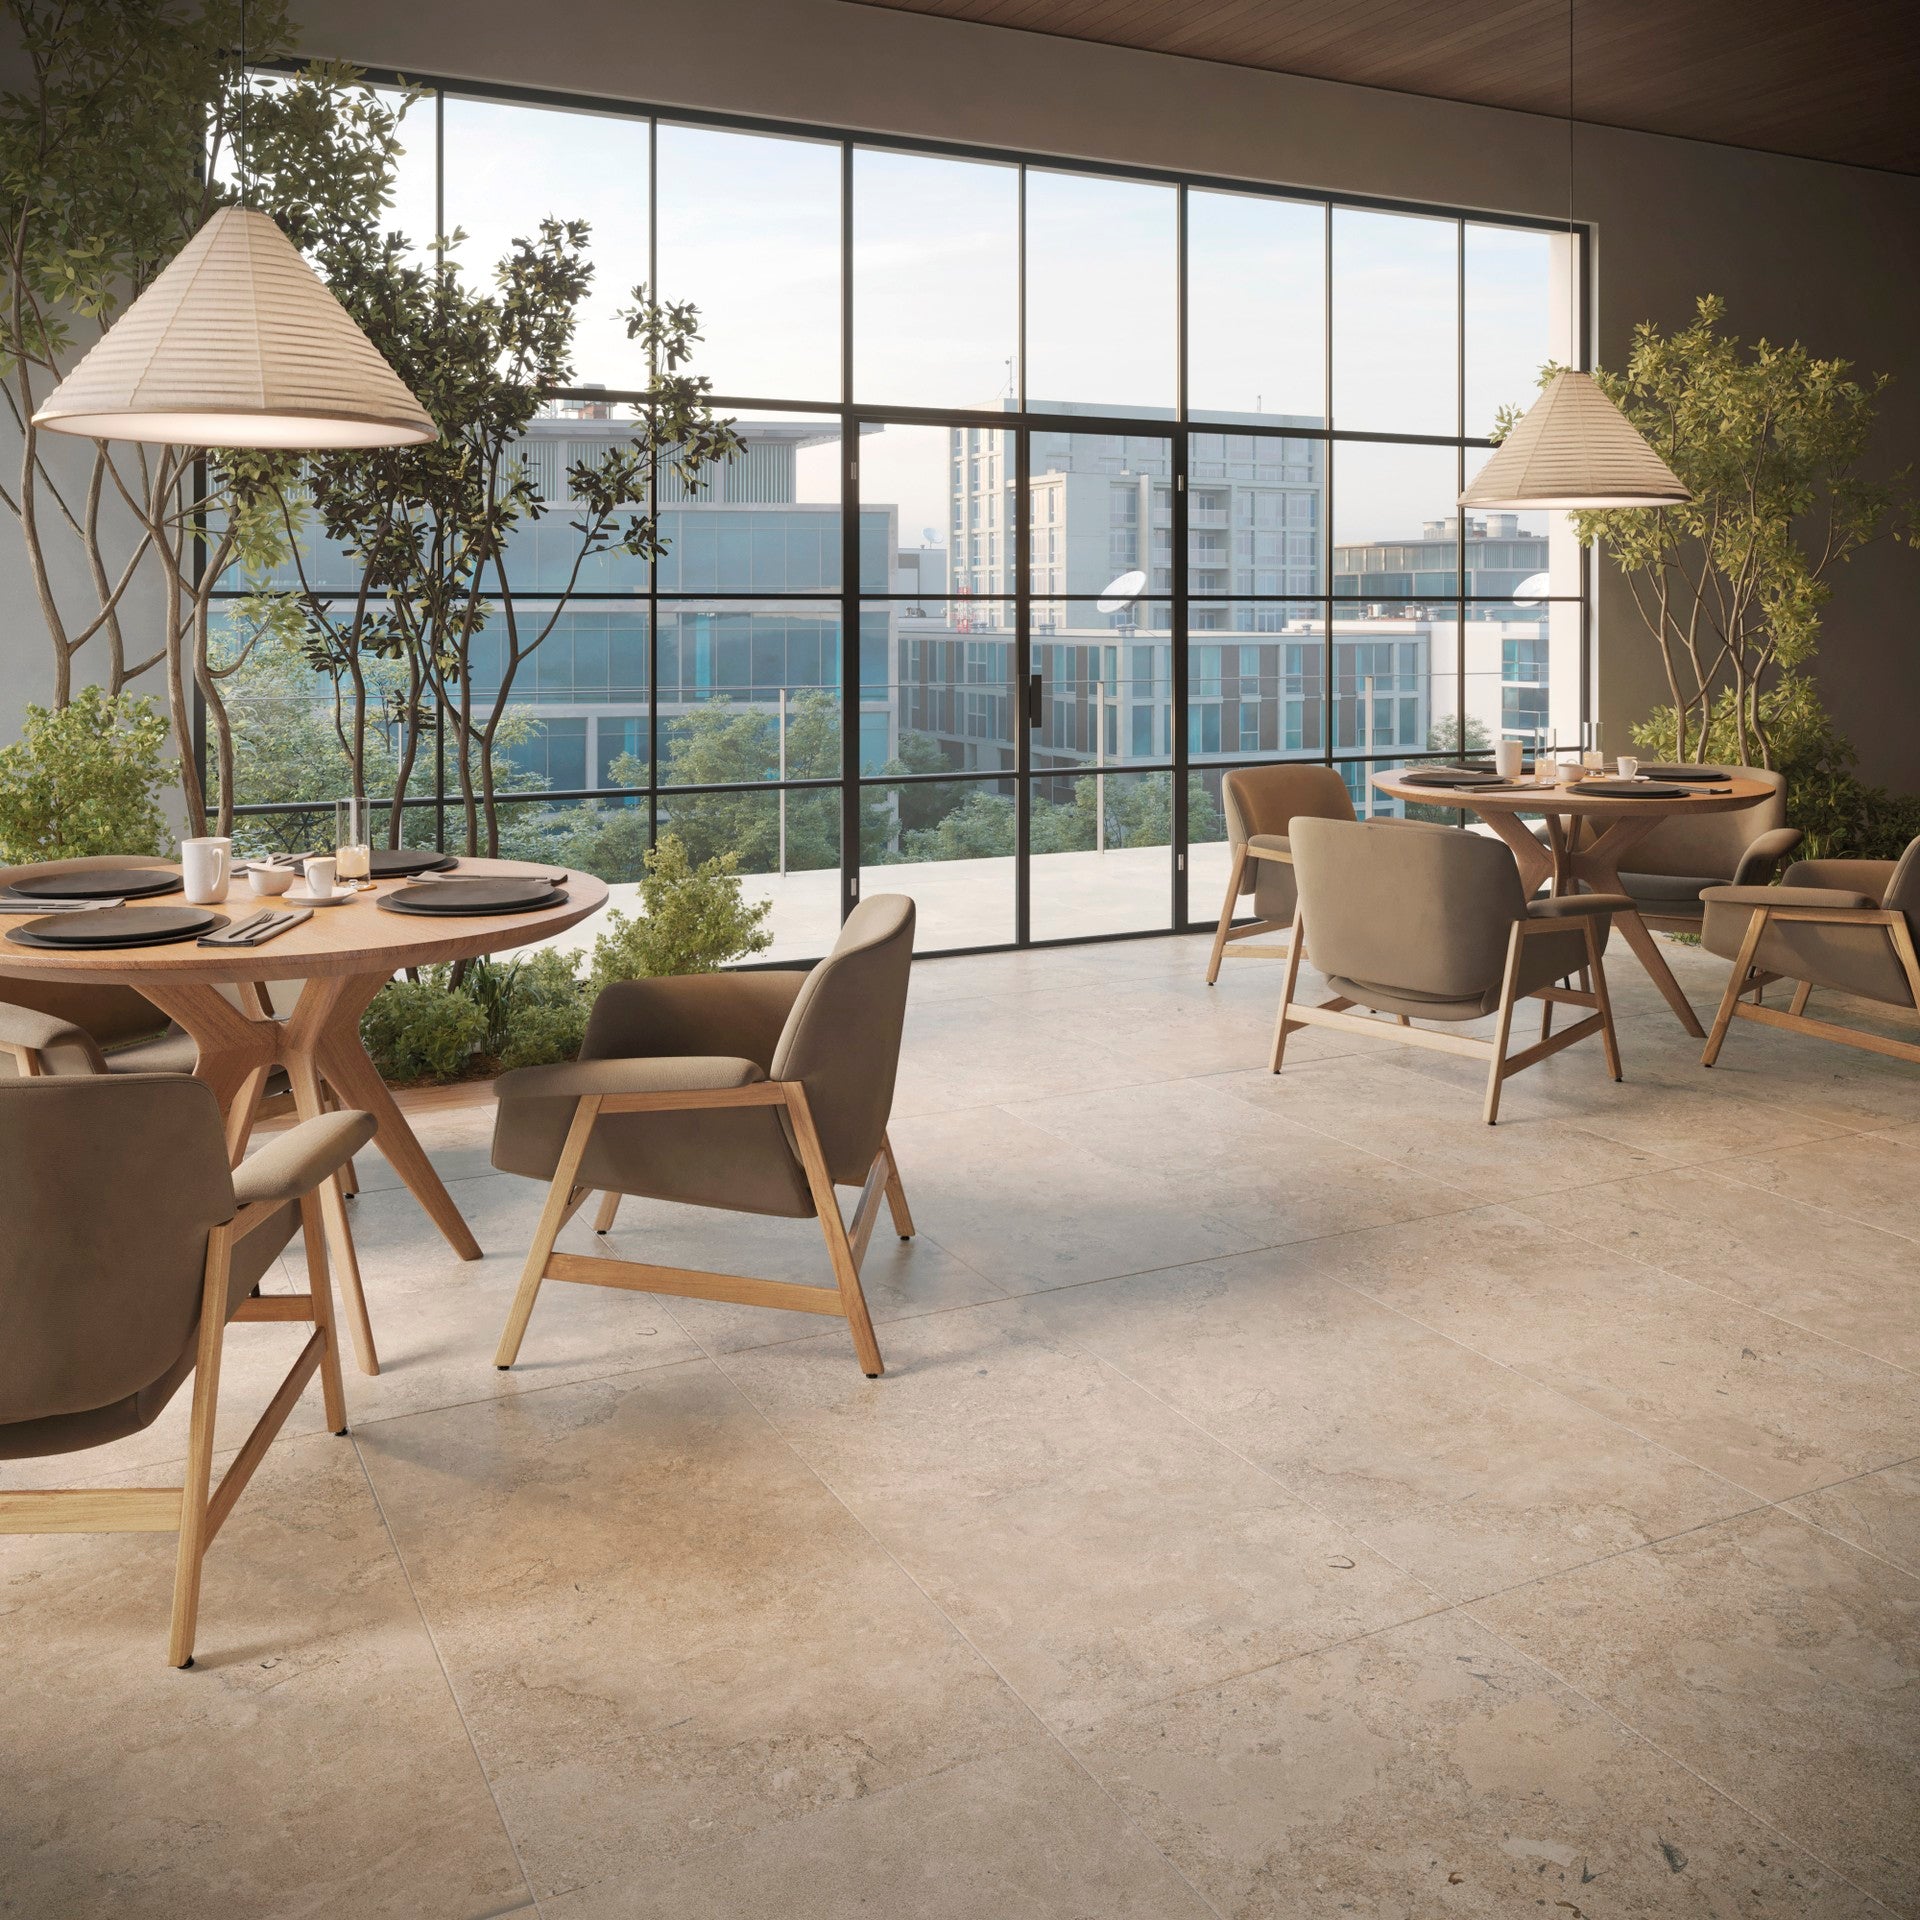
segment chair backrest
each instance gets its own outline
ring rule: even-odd
[[[1882,905],[1887,909],[1900,911],[1905,915],[1910,932],[1920,944],[1920,836],[1908,844],[1897,863],[1882,898]]]
[[[129,1075],[0,1080],[0,1424],[110,1407],[154,1382],[177,1360],[197,1333],[208,1234],[236,1211],[218,1103],[208,1086],[180,1075]]]
[[[1296,816],[1351,821],[1356,817],[1346,783],[1335,769],[1323,765],[1282,763],[1229,771],[1222,780],[1222,796],[1230,846],[1236,849],[1253,835],[1287,835]],[[1239,890],[1244,894],[1254,891],[1260,877],[1252,862]]]
[[[46,983],[0,978],[0,1000],[60,1018],[91,1033],[97,1042],[107,1047],[161,1033],[168,1025],[167,1016],[142,995],[130,987],[74,981]],[[0,868],[0,888],[22,880],[69,872],[117,868],[172,867],[173,861],[148,856],[85,856]]]
[[[1308,959],[1320,972],[1453,1001],[1479,997],[1498,985],[1503,974],[1513,924],[1527,909],[1514,857],[1503,842],[1434,824],[1301,819],[1291,835]]]
[[[1786,826],[1785,776],[1775,770],[1739,766],[1722,769],[1733,776],[1766,784],[1773,792],[1749,806],[1723,812],[1675,815],[1664,820],[1626,854],[1624,864],[1629,871],[1678,876],[1696,876],[1731,882],[1745,849],[1762,833]]]
[[[773,1056],[771,1078],[803,1081],[830,1172],[838,1183],[861,1182],[881,1144],[890,1114],[909,984],[916,911],[910,896],[878,893],[862,901],[848,917],[831,952],[810,972],[791,1010]]]

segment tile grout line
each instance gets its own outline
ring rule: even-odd
[[[483,1784],[528,1896],[520,1905],[496,1910],[496,1915],[532,1910],[536,1915],[543,1911],[516,1837],[500,1805],[491,1775],[480,1753],[473,1730],[411,1576],[404,1553],[388,1519],[377,1488],[360,1447],[358,1432],[349,1432],[349,1440],[378,1517],[418,1617]]]
[[[1123,1828],[1133,1833],[1156,1857],[1160,1857],[1206,1911],[1220,1920],[1228,1920],[1162,1847],[1114,1797],[1057,1732],[1001,1670],[815,1466],[780,1429],[725,1366],[722,1359],[708,1353],[709,1363],[767,1431],[913,1588],[952,1635],[971,1652],[1026,1713],[1043,1736],[1110,1807]]]

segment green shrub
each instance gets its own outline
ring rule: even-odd
[[[161,855],[170,851],[173,838],[158,801],[169,780],[169,728],[150,699],[110,695],[90,685],[58,711],[29,704],[20,740],[0,750],[0,858],[12,864],[114,853]]]
[[[1787,820],[1807,837],[1798,857],[1896,858],[1920,832],[1920,794],[1899,794],[1861,782],[1853,772],[1857,756],[1825,710],[1815,685],[1804,676],[1788,675],[1761,696],[1760,709],[1775,768],[1787,778]],[[1729,690],[1717,702],[1699,753],[1703,762],[1739,765],[1738,728],[1733,695]],[[1633,742],[1644,751],[1663,752],[1675,736],[1672,709],[1659,709],[1632,730]]]
[[[773,941],[764,924],[771,907],[769,902],[748,903],[742,898],[738,855],[727,851],[694,866],[680,837],[668,833],[645,856],[645,874],[639,885],[643,912],[639,917],[609,911],[607,929],[594,940],[589,985],[592,995],[614,981],[714,971],[732,961],[765,951]]]
[[[734,856],[722,855],[694,867],[679,839],[669,836],[645,856],[644,915],[609,914],[609,930],[596,938],[589,980],[581,980],[579,956],[547,949],[513,959],[477,959],[458,967],[424,967],[417,982],[391,982],[375,999],[362,1019],[362,1037],[383,1077],[394,1082],[442,1081],[576,1059],[595,994],[612,981],[674,973],[706,972],[771,945],[763,926],[769,906],[744,902]]]
[[[471,997],[425,978],[418,982],[394,980],[381,989],[361,1019],[361,1033],[371,1058],[385,1080],[398,1083],[454,1080],[470,1072],[486,1040],[486,1013]]]

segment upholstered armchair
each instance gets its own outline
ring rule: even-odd
[[[1223,957],[1285,959],[1286,948],[1276,944],[1236,945],[1291,926],[1296,900],[1289,832],[1296,816],[1352,821],[1356,815],[1345,782],[1336,770],[1328,766],[1279,763],[1232,770],[1223,777],[1222,792],[1232,863],[1206,976],[1208,985],[1215,984]],[[1235,928],[1232,922],[1242,900],[1251,895],[1254,915],[1253,923]]]
[[[317,1187],[374,1134],[370,1115],[334,1113],[299,1124],[229,1170],[222,1117],[212,1091],[199,1082],[175,1075],[71,1075],[0,1082],[0,1461],[80,1452],[138,1433],[154,1423],[191,1373],[194,1383],[183,1484],[170,1487],[0,1492],[0,1532],[177,1531],[178,1539],[168,1662],[191,1666],[204,1555],[309,1379],[319,1372],[327,1427],[344,1433],[346,1419]],[[313,1329],[252,1432],[215,1486],[211,1474],[224,1330],[232,1321],[305,1322]],[[304,1237],[308,1292],[259,1296],[254,1289],[298,1230]]]
[[[608,987],[596,1001],[577,1063],[518,1070],[500,1077],[493,1165],[550,1183],[547,1198],[495,1362],[513,1365],[543,1281],[562,1280],[844,1317],[864,1373],[877,1378],[883,1364],[860,1281],[860,1269],[883,1197],[902,1240],[914,1227],[887,1134],[909,982],[916,908],[905,895],[873,895],[850,914],[831,953],[808,973],[722,973],[624,982]],[[819,1221],[835,1278],[833,1288],[555,1252],[558,1234],[591,1191],[610,1197],[599,1224],[606,1230],[619,1195],[635,1195],[713,1209]],[[862,1189],[849,1229],[834,1190],[838,1184]]]
[[[1805,1009],[1816,987],[1920,1014],[1920,838],[1916,838],[1897,861],[1841,859],[1800,862],[1789,868],[1781,886],[1725,886],[1705,892],[1703,946],[1734,964],[1703,1055],[1703,1065],[1713,1066],[1735,1017],[1778,1027],[1920,1064],[1920,1044],[1807,1016]],[[1767,984],[1783,978],[1798,983],[1787,1010],[1767,1006],[1758,997]]]
[[[1704,913],[1700,895],[1708,886],[1766,886],[1802,841],[1801,831],[1786,826],[1785,776],[1770,769],[1741,766],[1721,769],[1731,775],[1770,787],[1771,797],[1730,812],[1670,815],[1628,851],[1620,875],[1621,886],[1649,926],[1666,931],[1700,934]]]
[[[1504,1081],[1590,1035],[1600,1036],[1610,1074],[1618,1082],[1621,1068],[1602,958],[1613,913],[1628,906],[1624,896],[1589,893],[1527,902],[1511,852],[1496,840],[1432,824],[1298,819],[1291,836],[1298,900],[1272,1054],[1272,1071],[1280,1073],[1287,1035],[1303,1025],[1322,1026],[1487,1061],[1484,1121],[1495,1125]],[[1527,996],[1591,1010],[1575,1024],[1517,1052],[1508,1052],[1514,1009]],[[1312,1006],[1297,1000],[1300,963],[1310,957],[1332,990],[1332,998]],[[1448,1030],[1488,1015],[1498,1016],[1494,1037],[1489,1041]],[[1357,1006],[1393,1016],[1392,1023],[1350,1010]],[[1589,988],[1559,984],[1583,970]]]

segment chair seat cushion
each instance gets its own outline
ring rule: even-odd
[[[1448,999],[1422,992],[1349,979],[1337,975],[1328,977],[1327,984],[1333,993],[1376,1011],[1405,1015],[1412,1018],[1470,1022],[1497,1008],[1500,993],[1497,986],[1489,993],[1468,999]]]
[[[1700,912],[1700,894],[1705,888],[1727,885],[1727,876],[1677,875],[1623,871],[1620,876],[1622,889],[1637,903],[1646,906],[1663,905],[1670,910],[1676,907],[1694,914]]]

